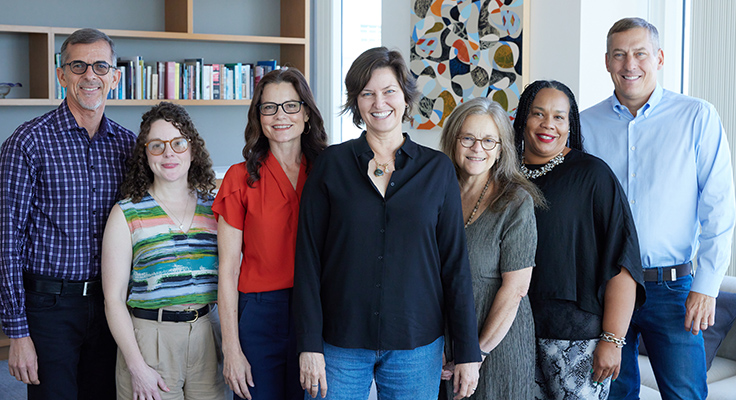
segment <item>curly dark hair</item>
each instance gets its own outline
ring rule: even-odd
[[[260,118],[259,107],[261,103],[261,98],[265,87],[270,84],[276,84],[284,82],[292,84],[306,109],[308,120],[305,124],[305,131],[301,136],[301,150],[306,159],[308,173],[316,157],[327,147],[327,135],[325,131],[323,119],[307,82],[302,73],[297,69],[291,67],[287,69],[274,70],[263,76],[254,90],[251,106],[248,112],[248,121],[244,132],[245,144],[242,153],[246,161],[246,166],[249,176],[247,180],[248,187],[252,187],[260,178],[260,168],[268,155],[269,145],[269,140],[263,133]]]
[[[188,174],[188,180],[189,188],[196,191],[201,198],[212,196],[215,188],[215,177],[210,156],[205,147],[205,142],[200,136],[185,108],[179,105],[168,102],[162,102],[143,114],[140,129],[132,155],[128,162],[128,170],[121,186],[121,198],[131,198],[134,203],[140,202],[154,181],[154,176],[148,164],[146,145],[152,124],[156,121],[163,120],[169,122],[180,131],[183,137],[189,139],[191,155],[191,162]]]
[[[401,53],[395,50],[389,50],[385,47],[377,47],[365,51],[354,61],[346,75],[345,80],[347,99],[341,110],[340,115],[351,113],[355,127],[361,128],[364,122],[358,107],[358,97],[370,80],[374,71],[380,68],[390,68],[393,72],[404,95],[404,101],[408,105],[402,117],[403,122],[410,121],[414,103],[419,96],[415,78],[409,71]]]
[[[520,159],[523,155],[523,149],[524,133],[531,106],[537,94],[541,89],[550,88],[558,90],[562,92],[568,97],[570,106],[569,119],[570,132],[568,138],[568,147],[584,152],[579,113],[578,106],[573,93],[566,85],[558,81],[538,80],[526,86],[522,93],[519,101],[514,122],[515,138],[515,143],[517,154]]]

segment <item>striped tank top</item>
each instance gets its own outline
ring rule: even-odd
[[[136,308],[155,309],[171,305],[192,304],[208,304],[217,300],[218,255],[217,250],[217,222],[211,210],[212,198],[204,199],[198,198],[194,219],[188,232],[182,232],[179,228],[151,196],[147,193],[138,204],[128,199],[118,202],[125,216],[131,234],[133,249],[132,271],[129,286],[128,305]]]

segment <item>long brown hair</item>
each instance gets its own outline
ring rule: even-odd
[[[261,98],[265,87],[270,84],[276,84],[284,82],[292,84],[304,106],[309,119],[305,124],[305,131],[301,136],[301,150],[306,159],[308,172],[319,153],[327,147],[327,137],[324,127],[324,123],[308,84],[301,72],[294,68],[275,70],[265,75],[259,82],[254,91],[252,102],[248,114],[248,121],[244,132],[245,144],[242,153],[246,161],[246,166],[249,176],[247,180],[248,186],[252,187],[260,178],[260,167],[268,155],[269,145],[268,138],[264,135],[260,120],[259,107],[261,103]]]

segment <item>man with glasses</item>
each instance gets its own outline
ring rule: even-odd
[[[102,235],[109,211],[114,204],[135,140],[133,133],[105,117],[104,108],[109,90],[115,87],[121,75],[115,68],[114,44],[106,34],[94,29],[80,29],[69,36],[61,48],[61,67],[56,70],[59,81],[66,89],[67,97],[57,109],[22,125],[3,143],[0,153],[0,296],[3,330],[10,337],[9,366],[11,374],[28,385],[28,399],[115,399],[114,375],[116,347],[106,323],[100,276],[100,259]]]

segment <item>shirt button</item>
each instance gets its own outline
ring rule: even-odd
[[[385,229],[380,229],[380,233],[385,233]]]
[[[383,258],[383,256],[378,256],[378,260],[382,260]]]
[[[631,175],[632,177],[636,177],[636,173],[632,173]]]
[[[379,284],[378,282],[375,286],[376,288],[380,288],[381,286],[380,282]]]
[[[89,167],[93,170],[96,168],[94,167],[96,166],[92,165]]]
[[[395,184],[394,182],[391,182],[390,185],[391,186],[393,187]]]
[[[632,151],[636,150],[636,146],[632,146],[631,149]]]
[[[92,191],[93,193],[96,192],[96,188],[92,188]]]
[[[631,204],[635,204],[635,200],[631,200],[630,202]]]
[[[376,311],[375,313],[374,311],[374,315],[378,316],[379,314],[380,313]]]
[[[93,213],[91,214],[96,215],[96,210],[91,212]]]

